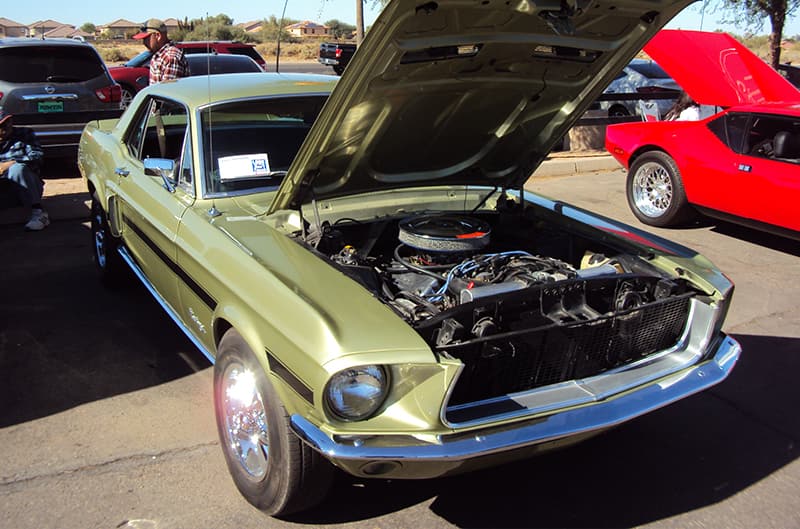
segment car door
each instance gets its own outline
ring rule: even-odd
[[[748,186],[749,175],[740,169],[741,157],[748,121],[751,117],[746,113],[726,113],[705,123],[680,123],[685,130],[678,137],[683,148],[679,149],[683,182],[689,202],[695,205],[736,215],[748,207],[741,190]]]
[[[188,129],[188,113],[183,104],[150,96],[139,108],[124,138],[126,146],[124,158],[116,162],[118,186],[114,215],[120,226],[125,244],[148,281],[162,299],[174,309],[178,300],[176,253],[175,242],[178,226],[185,211],[194,200],[193,194],[177,186],[175,174],[160,174],[152,169],[146,170],[146,164],[152,164],[156,158],[179,166]]]
[[[740,202],[733,213],[743,217],[800,231],[800,219],[793,210],[800,199],[800,117],[755,114],[750,122],[747,136],[748,140],[737,164],[738,170],[742,175],[742,183],[739,190]]]

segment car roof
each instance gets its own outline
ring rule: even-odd
[[[176,45],[181,46],[204,46],[212,44],[230,44],[240,46],[246,46],[253,47],[256,45],[249,43],[244,43],[239,41],[231,40],[209,40],[205,41],[180,41],[175,43]]]
[[[250,61],[257,64],[252,58],[246,55],[232,54],[220,54],[212,52],[208,53],[200,53],[186,54],[185,56],[187,60],[194,61],[204,60],[219,61]]]
[[[69,38],[46,38],[46,39],[22,37],[6,37],[4,38],[0,38],[0,47],[23,47],[55,45],[62,46],[85,47],[90,44]]]
[[[276,95],[328,94],[339,79],[335,75],[289,74],[254,72],[252,73],[237,73],[224,75],[194,76],[158,83],[145,88],[141,93],[161,95],[184,103],[191,108],[199,108],[207,105],[209,101],[209,93],[213,94],[213,101],[217,102]]]

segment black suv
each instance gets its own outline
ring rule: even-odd
[[[91,45],[70,39],[2,38],[0,42],[0,105],[8,112],[14,115],[14,125],[33,127],[47,157],[77,156],[77,146],[84,125],[91,120],[119,117],[120,113],[121,90],[111,77],[101,57]]]

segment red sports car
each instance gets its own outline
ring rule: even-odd
[[[723,108],[720,112],[699,121],[663,121],[619,124],[607,127],[606,148],[628,171],[626,193],[629,205],[637,218],[646,224],[663,227],[680,225],[690,220],[696,212],[800,239],[800,216],[794,208],[800,203],[800,92],[767,64],[727,34],[676,30],[661,30],[644,50],[665,69],[697,103]]]

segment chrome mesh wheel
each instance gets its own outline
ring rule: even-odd
[[[269,457],[268,427],[264,405],[253,373],[240,364],[234,363],[228,365],[224,373],[222,401],[228,449],[237,458],[239,463],[253,481],[260,481],[266,476]]]
[[[665,214],[673,202],[673,189],[672,180],[669,173],[663,165],[655,162],[647,162],[640,166],[634,176],[632,188],[632,197],[636,208],[644,215],[655,218]]]

